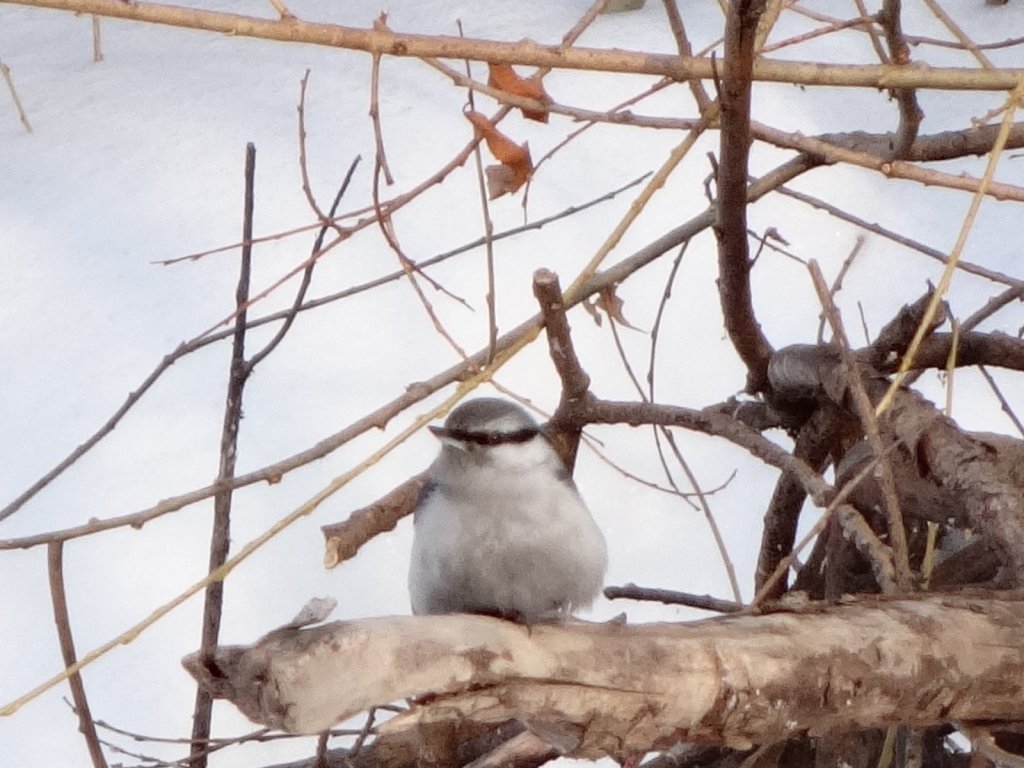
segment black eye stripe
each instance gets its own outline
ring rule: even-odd
[[[529,427],[513,432],[504,433],[494,432],[475,432],[453,429],[443,430],[442,434],[454,440],[478,445],[493,446],[512,443],[521,443],[529,441],[539,434],[539,428]]]

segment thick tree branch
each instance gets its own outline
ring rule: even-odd
[[[1018,600],[946,598],[875,601],[756,616],[725,617],[689,625],[647,625],[583,624],[524,626],[476,615],[394,617],[335,623],[316,628],[277,630],[251,646],[220,647],[209,666],[190,656],[185,665],[216,696],[228,698],[251,719],[291,732],[315,733],[378,702],[428,696],[419,707],[380,726],[382,734],[420,742],[435,724],[471,721],[484,724],[519,719],[565,754],[590,758],[667,748],[681,741],[746,746],[789,738],[803,731],[818,733],[903,723],[922,727],[957,720],[1024,720],[1024,610]]]
[[[717,180],[715,233],[718,241],[719,294],[726,330],[739,356],[747,368],[747,392],[761,392],[767,388],[767,365],[773,349],[762,331],[754,313],[750,284],[751,263],[747,239],[747,207],[748,159],[751,138],[750,125],[751,88],[757,26],[764,9],[764,0],[731,0],[726,20],[724,68],[721,79],[720,110],[721,138]]]

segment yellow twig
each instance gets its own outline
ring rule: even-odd
[[[890,407],[897,391],[912,365],[915,355],[948,288],[983,199],[991,181],[1007,140],[1016,110],[1024,97],[1024,76],[1022,76],[1009,97],[1000,130],[993,145],[986,168],[977,191],[973,197],[956,242],[936,288],[909,347],[902,360],[898,371],[884,396],[876,408],[876,415],[881,415]]]

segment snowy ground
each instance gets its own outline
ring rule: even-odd
[[[0,311],[3,404],[0,411],[0,501],[13,499],[99,427],[167,353],[231,313],[237,270],[237,250],[167,267],[155,263],[239,240],[245,143],[257,146],[256,232],[267,235],[315,222],[300,185],[296,115],[300,80],[308,68],[307,148],[313,192],[325,207],[355,154],[364,158],[342,211],[366,205],[374,147],[368,112],[370,60],[365,54],[104,20],[102,63],[92,63],[90,19],[0,4],[0,59],[9,66],[34,131],[24,132],[5,89],[0,89],[0,255],[6,289]],[[288,340],[258,369],[246,393],[238,472],[247,472],[306,448],[456,361],[404,281],[302,315]],[[0,524],[0,538],[12,538],[128,513],[208,483],[215,474],[229,348],[219,343],[176,364],[113,434],[22,510]],[[312,595],[335,595],[342,618],[408,612],[404,579],[412,528],[408,520],[335,571],[324,572],[319,526],[339,520],[426,466],[436,448],[432,436],[421,433],[241,565],[227,582],[223,642],[245,642],[286,621]],[[108,641],[205,575],[211,503],[204,502],[144,526],[70,542],[64,555],[78,653]],[[623,485],[605,464],[585,452],[576,477],[611,545],[609,584],[633,582],[729,597],[723,571],[700,514],[661,493]],[[87,669],[84,676],[95,718],[148,736],[183,737],[189,732],[193,687],[178,660],[199,645],[198,597]],[[713,237],[708,232],[691,243],[669,306],[659,366],[659,391],[665,400],[698,408],[742,389],[744,372],[720,329]],[[438,170],[472,135],[461,112],[466,95],[420,61],[386,59],[381,74],[382,126],[396,191],[405,191]],[[47,591],[46,548],[0,552],[0,706],[62,669]],[[556,155],[532,183],[530,220],[582,203],[661,165],[679,135],[604,125]],[[499,324],[504,331],[536,311],[528,280],[536,267],[552,267],[567,285],[627,209],[635,189],[584,213],[498,244]],[[866,171],[828,168],[794,185],[944,251],[952,246],[968,203],[966,195],[885,181]],[[390,26],[399,31],[452,34],[460,18],[469,37],[556,42],[588,6],[583,0],[463,3],[426,0],[388,7]],[[706,488],[738,477],[713,500],[743,587],[749,589],[762,511],[776,475],[715,441],[682,435],[688,457]],[[755,114],[771,126],[804,132],[892,129],[896,110],[880,93],[767,86],[756,89]],[[846,281],[840,303],[858,343],[857,300],[872,332],[941,273],[939,265],[873,237]],[[235,496],[232,539],[240,547],[381,445],[440,397],[395,420],[386,434],[369,434],[275,485],[242,489]],[[396,231],[411,258],[423,259],[477,238],[484,231],[471,161],[445,185],[395,218]],[[3,764],[87,766],[84,746],[61,685],[0,722]],[[818,312],[803,266],[768,254],[754,276],[759,316],[774,345],[813,340]],[[752,228],[776,227],[801,258],[818,258],[831,277],[854,244],[854,230],[792,202],[772,198],[752,209]],[[609,259],[614,262],[701,210],[713,136],[704,138]],[[476,249],[430,273],[476,311],[431,292],[431,301],[465,349],[475,351],[487,341],[483,252]],[[396,259],[372,227],[330,254],[316,270],[312,295],[324,295],[396,270]],[[1020,204],[986,202],[964,257],[1020,277]],[[675,48],[659,2],[639,12],[599,19],[581,43],[671,53]],[[581,357],[602,397],[634,397],[607,330],[578,310],[571,317]],[[647,80],[555,71],[545,82],[556,101],[604,109],[642,89]],[[542,344],[536,344],[498,375],[500,381],[550,410],[559,392]],[[955,128],[1001,103],[1003,94],[966,95],[922,94],[926,133]],[[616,461],[647,478],[661,479],[647,432],[594,429]],[[621,291],[630,323],[649,330],[670,264],[662,259]],[[265,287],[309,254],[311,233],[258,245],[253,287]],[[958,417],[973,428],[1010,429],[983,383],[967,375],[957,381]],[[301,18],[367,27],[382,9],[377,2],[295,0],[288,5]],[[973,0],[960,20],[977,40],[999,40],[1024,27],[1020,4],[995,9]],[[805,45],[793,56],[871,63],[873,54],[860,33],[848,32]],[[259,765],[310,755],[311,741],[237,749],[215,759],[215,766]],[[576,127],[562,117],[543,127],[514,117],[506,126],[539,157]],[[722,24],[717,4],[706,0],[682,8],[696,47],[714,42]],[[601,602],[591,615],[670,620],[695,615],[682,609]],[[954,311],[965,317],[995,291],[978,278],[958,277],[952,295]],[[682,86],[636,107],[638,113],[694,116]],[[496,231],[522,224],[521,195],[491,203]],[[907,31],[935,36],[946,34],[921,6],[908,2]],[[252,728],[231,706],[215,709],[216,735],[240,734]],[[124,748],[167,758],[182,755],[182,747],[141,744],[104,732]],[[205,7],[269,17],[268,2],[203,3]],[[648,336],[625,330],[626,347],[643,372]],[[1021,159],[1004,158],[997,179],[1024,185]],[[262,315],[290,303],[291,283],[254,308]],[[966,54],[930,48],[929,62],[970,66]],[[787,13],[773,40],[807,29],[811,22]],[[988,324],[1015,334],[1024,321],[1017,307]],[[751,171],[762,174],[785,155],[758,151]],[[1020,65],[1019,49],[989,52],[996,65]],[[853,4],[821,1],[817,9],[848,17]],[[980,176],[983,160],[945,164]],[[250,350],[270,335],[251,333]]]

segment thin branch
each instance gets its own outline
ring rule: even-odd
[[[692,57],[693,52],[676,0],[663,0],[663,4],[676,45],[680,57]],[[701,115],[707,116],[713,102],[699,79],[689,79],[687,82]]]
[[[251,274],[251,245],[242,248],[235,299],[238,310],[234,331],[220,445],[220,456],[217,483],[228,485],[234,479],[244,388],[253,368],[245,361],[246,312]],[[230,547],[230,519],[232,503],[232,491],[229,487],[215,494],[208,570],[212,572],[220,568],[227,559]],[[221,579],[208,584],[204,598],[200,653],[209,655],[218,642],[222,615],[224,584]],[[196,691],[192,732],[193,743],[190,753],[190,768],[206,768],[207,761],[203,745],[210,735],[212,712],[212,696],[200,687]],[[244,183],[243,241],[251,241],[253,224],[256,148],[250,142],[246,148]]]
[[[963,47],[971,53],[981,66],[987,69],[991,69],[995,67],[978,45],[974,42],[936,0],[924,0],[925,4],[957,39]]]
[[[817,262],[812,259],[808,264],[813,283],[841,356],[848,392],[852,395],[854,407],[874,456],[878,463],[878,478],[887,517],[889,537],[892,548],[895,571],[895,580],[886,573],[881,585],[908,591],[911,587],[911,573],[905,527],[892,466],[885,457],[885,450],[874,409],[865,389],[840,316]],[[880,548],[869,546],[861,550],[867,555],[880,557]],[[847,518],[841,517],[840,522],[845,525]],[[858,539],[862,541],[869,537],[862,535]],[[857,531],[864,527],[857,525]]]
[[[480,200],[484,231],[483,237],[486,257],[487,285],[486,301],[488,326],[488,363],[492,360],[494,355],[498,332],[496,316],[496,293],[494,263],[494,249],[493,245],[494,227],[489,208],[489,201],[480,144],[476,143],[473,153],[478,185],[478,195]],[[474,94],[471,87],[467,92],[468,106],[470,111],[476,111]],[[466,59],[465,64],[467,79],[472,80],[471,63]],[[462,20],[458,20],[459,37],[463,36]]]
[[[296,19],[295,15],[287,8],[281,0],[268,0],[269,2],[278,13],[281,19],[285,20],[290,19]]]
[[[234,35],[296,43],[314,44],[387,55],[426,58],[468,59],[529,66],[656,75],[681,80],[692,78],[713,79],[715,65],[710,58],[691,58],[649,52],[540,45],[531,41],[513,43],[452,37],[405,34],[294,19],[275,20],[147,2],[126,3],[122,0],[0,0],[4,3],[86,13]],[[950,90],[982,90],[1005,91],[1014,87],[1022,74],[1020,69],[972,70],[962,68],[847,65],[823,65],[818,62],[796,62],[761,59],[753,65],[753,80],[797,84],[876,88],[905,87]]]
[[[1024,426],[1008,402],[991,375],[983,365],[977,366],[1000,403],[1001,408],[1013,424],[1019,433],[1024,437]]]
[[[984,189],[984,194],[1000,200],[1024,201],[1024,187],[1017,185],[989,180],[983,184],[981,180],[968,176],[948,173],[929,168],[922,168],[912,162],[899,159],[889,160],[880,155],[832,143],[828,137],[822,138],[806,137],[796,133],[789,133],[755,122],[750,126],[753,137],[778,147],[788,148],[815,156],[820,163],[842,162],[876,171],[890,178],[899,178],[913,181],[926,185],[973,192]]]
[[[789,473],[785,472],[780,475],[765,513],[761,544],[755,571],[755,591],[768,600],[780,599],[788,588],[788,581],[781,576],[776,578],[771,588],[765,588],[768,581],[779,569],[780,563],[793,554],[800,516],[807,494],[803,484]],[[805,462],[813,470],[820,473],[824,468],[834,442],[837,415],[819,407],[796,436],[793,455]],[[785,576],[786,568],[780,572]]]
[[[63,542],[53,542],[48,545],[48,571],[52,605],[63,662],[66,667],[71,667],[76,663],[77,659],[68,609],[63,571]],[[69,676],[68,681],[74,703],[74,709],[79,721],[79,730],[83,735],[94,768],[107,768],[107,763],[102,751],[90,710],[81,675],[77,672]]]
[[[662,589],[640,587],[634,584],[630,583],[622,586],[609,586],[604,589],[604,596],[608,599],[628,599],[642,601],[660,602],[665,604],[685,606],[720,613],[737,613],[745,610],[744,605],[739,602],[723,600],[706,595],[697,595]]]
[[[379,166],[384,175],[385,181],[389,186],[394,184],[394,180],[391,174],[383,142],[380,119],[379,102],[379,77],[381,57],[379,53],[375,53],[372,58],[369,116],[372,124],[376,150],[375,161]],[[374,23],[375,29],[387,31],[386,21],[387,15],[382,11],[380,16]]]
[[[313,244],[310,257],[306,262],[301,281],[291,308],[283,312],[283,322],[271,340],[259,351],[251,356],[248,363],[250,370],[254,368],[271,353],[286,336],[300,311],[310,305],[304,303],[306,294],[311,283],[313,271],[321,253],[324,237],[329,227],[329,223],[323,223]],[[362,158],[357,155],[350,165],[333,201],[327,217],[333,217],[350,183],[356,168]],[[246,325],[247,330],[255,327],[257,323],[251,322]]]
[[[556,274],[546,269],[538,269],[533,275],[533,292],[538,302],[546,331],[550,356],[561,383],[561,393],[559,405],[552,421],[552,429],[548,436],[571,473],[574,466],[582,430],[581,412],[590,384],[590,379],[577,358],[566,314],[562,291]]]
[[[32,128],[22,104],[19,98],[10,73],[10,68],[0,60],[0,73],[6,82],[20,120],[27,133],[32,133]]]
[[[923,113],[918,103],[915,91],[911,88],[893,88],[891,92],[899,107],[899,126],[897,130],[897,139],[892,148],[891,157],[900,158],[904,156],[916,138],[923,117]],[[911,66],[909,47],[903,35],[901,20],[901,0],[883,0],[882,8],[878,15],[878,21],[884,32],[889,52],[890,63],[905,67]]]
[[[98,63],[103,61],[100,20],[98,16],[92,15],[92,22],[93,56],[93,62]]]
[[[741,591],[733,562],[707,497],[695,473],[679,448],[674,436],[668,428],[663,426],[656,426],[653,430],[665,470],[671,484],[676,485],[665,463],[658,434],[663,435],[676,461],[691,487],[707,523],[727,576],[734,599],[738,604],[742,602]],[[618,331],[619,324],[613,313],[608,312],[609,324],[619,355],[629,377],[642,400],[646,402],[653,402],[653,398],[648,398],[628,359]]]
[[[778,190],[779,194],[792,198],[866,231],[873,233],[944,264],[949,263],[949,257],[945,253],[876,223],[869,222],[821,199],[784,186]],[[1024,289],[1024,282],[1006,274],[960,259],[956,264],[957,269],[980,276],[998,283],[1014,286]]]
[[[307,68],[300,82],[300,97],[297,109],[298,115],[298,135],[299,161],[302,190],[310,207],[316,215],[321,226],[329,226],[337,232],[340,238],[347,238],[354,234],[353,230],[345,230],[336,224],[333,217],[333,212],[329,215],[325,215],[319,206],[312,191],[308,171],[306,147],[305,108],[306,92],[311,71]],[[243,247],[252,244],[251,232],[249,237],[242,241]],[[304,266],[308,272],[313,262],[312,256]],[[313,256],[320,256],[316,252]]]
[[[125,401],[103,425],[68,456],[0,511],[0,521],[17,511],[105,437],[112,432],[128,412],[174,363],[191,353],[208,345],[229,338],[233,333],[232,328],[183,343],[164,358],[142,383],[134,389]],[[614,190],[578,206],[572,206],[556,214],[495,234],[494,239],[499,240],[543,227],[550,223],[575,214],[616,196],[622,192],[642,182],[648,173]],[[298,312],[314,309],[405,277],[404,269],[370,281],[302,304]],[[160,504],[148,511],[157,516],[213,495],[217,486],[209,486],[196,494],[182,496],[165,508]],[[480,246],[484,240],[479,239],[420,262],[420,269],[442,262]],[[248,325],[249,329],[294,317],[293,309],[286,309],[251,321]],[[245,484],[236,479],[232,487],[263,481],[272,481],[288,470],[278,465],[272,470],[280,474],[261,476],[257,473],[249,475]],[[144,511],[136,522],[130,522],[131,516],[118,518],[122,521],[109,526],[139,525],[151,518]],[[91,524],[78,527],[72,538],[108,529],[102,525],[93,528]],[[323,225],[313,251],[314,256],[321,252]],[[354,169],[353,163],[342,187],[344,191]],[[254,238],[251,243],[258,243],[261,239]],[[309,264],[307,260],[305,270],[308,274]],[[259,353],[253,359],[258,361]]]
[[[424,309],[435,330],[463,360],[468,361],[468,354],[444,326],[430,301],[417,280],[416,275],[422,273],[416,263],[406,255],[395,234],[392,217],[384,209],[380,203],[379,194],[379,181],[382,169],[379,161],[375,159],[375,167],[373,177],[372,196],[377,214],[379,229],[386,242],[398,259],[408,281],[421,305]],[[430,277],[423,275],[424,279],[436,289],[468,306],[464,300],[451,293]],[[491,348],[491,354],[489,359],[493,359],[493,348]]]

